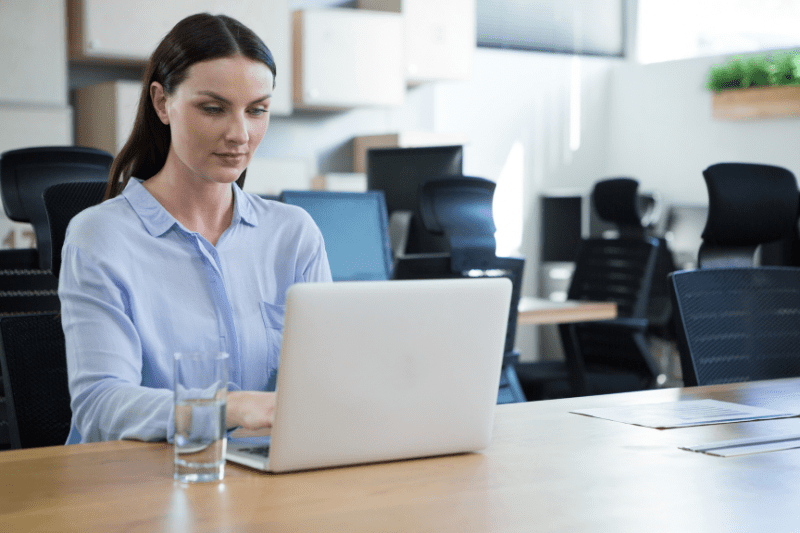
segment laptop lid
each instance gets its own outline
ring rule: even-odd
[[[288,291],[274,425],[269,452],[268,471],[279,472],[476,451],[487,447],[491,439],[512,285],[507,278],[398,281],[347,282],[323,284],[295,284]],[[236,461],[236,446],[229,446],[228,458]]]

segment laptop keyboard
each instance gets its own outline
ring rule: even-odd
[[[245,452],[251,454],[265,457],[269,457],[269,453],[270,445],[263,445],[265,446],[250,447],[246,448],[242,448],[238,451]]]

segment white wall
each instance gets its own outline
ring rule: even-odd
[[[800,176],[800,118],[782,118],[734,121],[713,120],[711,116],[711,93],[703,87],[710,66],[725,61],[723,56],[643,65],[622,62],[613,69],[610,106],[609,149],[606,160],[605,175],[628,175],[640,180],[643,189],[659,190],[668,203],[707,204],[707,193],[701,172],[709,165],[720,162],[751,162],[783,166]]]
[[[390,133],[407,130],[430,131],[433,127],[433,85],[426,85],[409,90],[403,106],[386,108],[360,108],[337,113],[307,113],[295,112],[291,117],[272,117],[266,134],[256,154],[260,157],[282,159],[293,159],[305,161],[312,175],[336,172],[353,172],[353,152],[352,139],[356,136]],[[300,187],[307,187],[308,183],[296,185]]]

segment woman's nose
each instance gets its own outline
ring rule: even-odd
[[[249,135],[247,127],[247,123],[245,117],[236,114],[231,117],[226,133],[226,139],[227,141],[238,145],[247,143],[249,139]]]

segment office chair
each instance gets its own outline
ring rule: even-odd
[[[67,227],[71,219],[83,209],[101,203],[105,195],[106,183],[99,181],[76,181],[72,182],[57,184],[47,188],[43,194],[43,200],[46,212],[50,234],[50,239],[52,246],[52,263],[51,270],[57,280],[59,275],[61,262],[61,255]]]
[[[49,232],[41,192],[52,183],[71,180],[81,176],[90,179],[94,176],[101,176],[105,181],[111,162],[111,155],[97,150],[65,146],[61,147],[41,147],[7,151],[0,155],[0,193],[6,215],[13,221],[31,223],[36,237],[36,248],[0,250],[0,315],[52,311],[60,308],[57,296],[57,279],[50,275],[51,252]]]
[[[698,269],[674,272],[670,277],[684,385],[691,386],[800,376],[800,267],[758,266],[756,250],[760,244],[778,241],[794,231],[798,216],[797,211],[798,185],[792,173],[779,167],[752,164],[724,163],[709,167],[703,174],[709,191],[708,217],[698,256]]]
[[[36,249],[27,251],[29,258],[26,269],[50,270],[51,266],[51,246],[49,226],[42,198],[43,191],[53,184],[75,181],[107,181],[113,155],[97,149],[73,146],[54,146],[29,148],[8,151],[0,155],[0,191],[5,212],[10,220],[29,223],[33,226],[36,239]],[[0,254],[0,267],[2,267],[2,254]]]
[[[50,275],[52,251],[49,227],[42,197],[43,191],[52,184],[78,180],[91,180],[106,181],[112,158],[110,154],[99,150],[70,146],[28,148],[4,152],[0,157],[0,193],[6,215],[13,221],[32,223],[36,239],[36,249],[0,250],[0,298],[0,315],[58,310],[60,306],[57,296],[57,278]]]
[[[646,235],[646,226],[637,181],[628,177],[597,181],[592,192],[592,204],[601,218],[616,224],[619,229],[619,238],[608,239],[600,238],[583,239],[579,245],[575,268],[567,296],[569,300],[612,301],[617,304],[618,318],[613,320],[558,325],[566,361],[540,361],[518,364],[517,372],[526,395],[530,400],[646,389],[656,386],[660,371],[649,350],[648,336],[652,333],[649,317],[657,309],[650,303],[657,267],[668,268],[669,262],[663,256],[659,263],[659,254],[666,251],[665,244]],[[666,293],[666,272],[663,272],[663,292]]]
[[[419,211],[422,227],[433,236],[442,236],[448,247],[447,252],[424,254],[413,254],[396,258],[394,279],[418,279],[427,278],[504,276],[512,280],[512,294],[498,397],[498,403],[524,402],[525,397],[514,369],[520,355],[514,348],[518,308],[521,291],[524,262],[524,257],[496,257],[495,229],[491,207],[496,183],[482,178],[459,176],[425,181],[420,187],[418,193]]]
[[[649,236],[658,239],[658,249],[655,269],[648,303],[647,316],[649,333],[667,340],[674,340],[674,328],[668,279],[669,274],[677,269],[674,257],[665,238],[653,236],[653,228],[660,217],[661,206],[657,196],[650,201],[638,193],[639,182],[632,178],[620,177],[600,180],[595,183],[592,193],[592,204],[599,218],[616,226],[622,238],[642,239]]]
[[[651,286],[654,275],[659,244],[656,239],[587,239],[581,243],[575,270],[567,296],[569,300],[614,301],[617,305],[618,318],[607,321],[565,324],[558,326],[564,348],[571,386],[576,395],[598,394],[651,388],[656,385],[660,370],[650,354],[647,340],[648,328],[647,312]]]
[[[58,312],[0,317],[0,363],[5,393],[11,448],[26,448],[64,444],[69,432],[71,420],[70,397],[68,387],[64,336]]]

